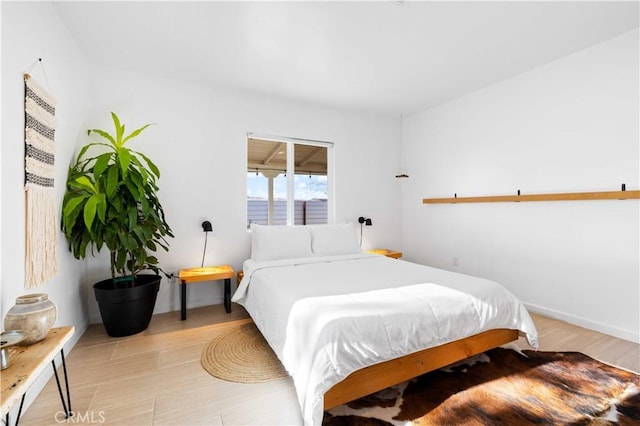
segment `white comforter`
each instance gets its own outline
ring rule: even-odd
[[[322,422],[324,393],[355,370],[407,354],[497,328],[517,329],[523,332],[532,346],[537,347],[537,331],[525,307],[505,288],[491,281],[376,255],[348,255],[263,262],[246,261],[244,267],[245,275],[232,299],[244,306],[293,379],[305,423],[318,425]]]

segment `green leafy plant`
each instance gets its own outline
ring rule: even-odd
[[[161,175],[158,168],[147,156],[124,145],[152,124],[146,124],[125,136],[125,125],[120,123],[118,115],[111,113],[115,129],[114,135],[99,129],[88,129],[88,135],[96,134],[106,141],[90,143],[82,148],[74,164],[69,168],[62,208],[62,229],[75,258],[84,260],[89,250],[93,256],[95,250],[100,251],[104,245],[110,252],[111,275],[114,282],[119,281],[115,275],[134,277],[141,270],[150,269],[156,273],[163,272],[158,266],[158,259],[149,253],[161,248],[168,252],[167,237],[173,237],[157,194],[158,190],[157,181]],[[103,151],[93,156],[86,155],[89,149]]]

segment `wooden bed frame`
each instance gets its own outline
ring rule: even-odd
[[[493,329],[459,340],[417,352],[398,358],[377,364],[355,371],[327,391],[324,396],[324,409],[326,410],[375,392],[445,366],[518,339],[519,331],[510,329]]]
[[[469,357],[508,343],[517,340],[519,336],[519,331],[511,329],[493,329],[469,337],[438,346],[430,348],[357,370],[335,385],[324,394],[324,410],[327,410],[429,372],[441,368]],[[243,279],[244,271],[237,271],[238,283]]]

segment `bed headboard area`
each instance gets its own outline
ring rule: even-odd
[[[256,261],[264,261],[321,256],[345,255],[362,253],[357,233],[356,226],[352,223],[339,224],[288,226],[270,226],[251,224],[251,258]]]

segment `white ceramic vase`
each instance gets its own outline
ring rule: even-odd
[[[26,339],[18,344],[22,346],[27,346],[36,343],[45,339],[49,331],[57,319],[57,309],[55,304],[49,300],[47,294],[41,293],[37,293],[20,296],[16,299],[16,303],[8,312],[4,320],[4,325],[5,331],[16,330],[20,330],[28,334]]]

